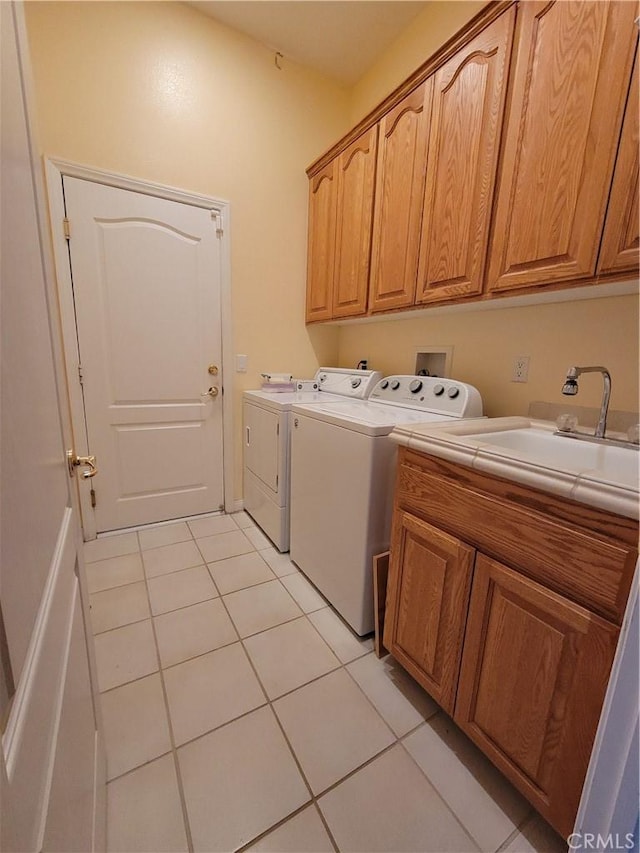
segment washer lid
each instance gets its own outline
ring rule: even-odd
[[[278,412],[289,411],[293,405],[298,404],[308,405],[330,401],[339,401],[345,399],[341,395],[317,391],[313,392],[268,392],[259,390],[244,391],[243,398],[246,402],[250,402],[263,408]]]
[[[399,424],[437,422],[459,419],[437,414],[365,401],[355,402],[342,400],[316,405],[294,405],[291,410],[294,416],[299,414],[369,436],[386,436]]]

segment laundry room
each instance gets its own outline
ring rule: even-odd
[[[21,109],[19,157],[2,159],[33,171],[33,214],[21,237],[43,253],[33,333],[54,352],[45,379],[52,397],[33,424],[60,422],[65,455],[56,468],[44,448],[26,462],[28,479],[61,476],[45,522],[49,478],[33,512],[39,545],[29,539],[16,447],[30,420],[27,393],[9,368],[3,380],[3,496],[19,494],[5,520],[0,613],[3,849],[146,851],[421,851],[425,853],[551,853],[588,847],[593,834],[638,846],[637,709],[627,689],[637,675],[640,328],[638,262],[638,24],[624,0],[393,0],[227,0],[223,2],[30,0],[3,4],[3,32],[15,31],[15,55],[3,65],[3,83]],[[38,373],[27,336],[5,335],[4,363],[25,364],[25,382]],[[20,244],[3,232],[4,264],[22,287]],[[3,324],[25,324],[30,296],[9,301]],[[21,584],[16,568],[27,562],[42,567],[33,583]]]
[[[233,372],[235,434],[240,438],[242,391],[259,386],[262,371],[282,371],[310,379],[320,365],[353,367],[365,357],[370,368],[387,373],[414,373],[416,352],[422,345],[453,346],[452,376],[481,388],[487,415],[526,414],[530,400],[561,401],[560,389],[565,369],[574,362],[606,365],[613,376],[612,408],[637,411],[638,361],[636,294],[542,306],[410,318],[366,325],[303,324],[307,257],[308,180],[304,170],[481,9],[483,2],[430,3],[355,85],[348,86],[284,57],[275,64],[275,51],[184,3],[27,3],[26,13],[42,154],[227,200],[231,210],[231,320],[234,354],[246,355],[247,373]],[[511,383],[512,364],[518,355],[530,356],[529,383]],[[584,384],[579,403],[598,406],[601,392],[596,381]],[[235,499],[241,499],[241,442],[236,440],[234,471]]]

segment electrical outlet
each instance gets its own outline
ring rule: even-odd
[[[528,379],[528,375],[530,360],[530,356],[522,356],[516,356],[513,365],[512,377],[511,382],[527,383]]]

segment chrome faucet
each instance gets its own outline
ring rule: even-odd
[[[594,435],[597,438],[605,438],[606,424],[609,402],[611,391],[611,378],[607,368],[600,366],[590,366],[582,367],[572,366],[567,372],[565,383],[562,389],[563,394],[569,396],[575,396],[578,392],[578,377],[585,373],[594,372],[598,372],[602,374],[604,382],[604,389],[599,418]]]

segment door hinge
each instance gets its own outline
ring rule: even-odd
[[[68,217],[64,217],[63,220],[63,227],[64,237],[66,240],[70,240],[70,223]]]
[[[83,369],[81,364],[78,364],[78,371],[79,381],[82,386],[83,384],[84,377],[83,373]]]
[[[224,220],[223,215],[221,211],[211,210],[211,217],[215,224],[216,228],[216,232],[217,236],[222,236],[224,233]]]
[[[97,504],[96,493],[95,489],[91,487],[90,494],[91,504],[92,508],[95,508]]]
[[[276,432],[277,436],[279,436],[280,431],[279,427],[279,423],[278,422]]]
[[[276,489],[278,488],[279,482],[279,475],[276,475]]]

